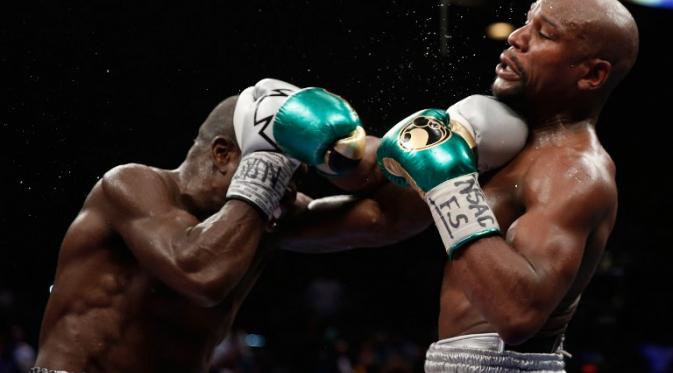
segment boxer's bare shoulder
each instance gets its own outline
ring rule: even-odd
[[[113,210],[122,211],[132,214],[144,211],[148,213],[156,213],[155,208],[163,206],[175,206],[177,192],[175,185],[171,185],[164,172],[158,169],[139,164],[128,164],[113,168],[102,177],[101,190],[107,202],[112,205]]]
[[[615,166],[611,158],[598,141],[593,130],[584,130],[580,134],[562,135],[559,141],[540,140],[530,145],[522,154],[523,161],[513,164],[521,166],[521,201],[528,210],[532,208],[542,208],[549,212],[555,211],[571,217],[577,222],[578,215],[586,215],[587,219],[596,219],[591,226],[595,227],[599,220],[609,216],[616,206],[617,190],[615,180]]]
[[[106,192],[128,188],[128,183],[123,180],[131,170],[138,176],[151,177],[155,173],[145,166],[129,165],[117,167],[107,173],[92,189],[79,213],[66,233],[59,254],[59,263],[52,295],[46,311],[41,331],[41,351],[37,364],[48,362],[48,366],[82,370],[106,359],[111,352],[119,353],[120,344],[134,344],[137,339],[123,331],[135,328],[138,321],[137,313],[131,312],[128,307],[133,304],[139,307],[142,294],[153,283],[136,262],[112,223],[119,200],[111,200]],[[114,179],[114,188],[107,184]],[[138,191],[126,190],[130,195]],[[138,364],[134,361],[129,364]]]

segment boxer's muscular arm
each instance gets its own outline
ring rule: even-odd
[[[361,196],[360,200],[341,206],[335,205],[313,210],[306,210],[279,227],[276,243],[283,249],[310,253],[342,251],[354,248],[386,246],[419,233],[433,222],[426,203],[411,188],[402,188],[387,181],[376,164],[376,155],[379,139],[368,135],[364,158],[356,169],[343,176],[327,178],[338,187]]]
[[[213,306],[223,299],[239,282],[250,265],[255,254],[264,226],[259,213],[243,202],[230,200],[216,213],[201,223],[193,215],[175,205],[175,196],[159,175],[145,166],[129,165],[113,169],[104,176],[102,186],[111,211],[110,216],[113,225],[143,267],[171,288],[203,306]]]
[[[505,341],[511,344],[521,343],[536,333],[568,291],[578,274],[589,235],[603,235],[606,240],[613,224],[616,210],[616,189],[611,173],[579,156],[571,156],[558,161],[552,157],[536,162],[526,176],[526,186],[523,191],[526,212],[512,224],[507,233],[506,241],[499,237],[490,237],[475,241],[459,251],[451,265],[458,274],[462,287],[473,305],[479,309],[487,321],[496,328]]]
[[[342,251],[357,248],[386,246],[395,243],[419,233],[433,222],[427,207],[413,190],[401,188],[391,183],[385,183],[369,196],[343,206],[328,206],[314,210],[306,210],[279,227],[276,237],[278,247],[287,250],[309,253],[318,253]]]

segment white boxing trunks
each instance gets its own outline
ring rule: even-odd
[[[69,373],[69,372],[62,370],[52,370],[44,368],[36,367],[34,367],[29,370],[29,373]]]
[[[441,340],[432,344],[426,354],[425,373],[520,373],[522,372],[533,373],[565,372],[563,355],[560,347],[556,353],[525,353],[507,350],[504,342],[497,333],[484,333],[467,335]]]

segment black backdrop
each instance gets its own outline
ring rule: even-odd
[[[0,14],[0,150],[0,315],[3,327],[18,323],[25,331],[29,342],[35,345],[60,242],[90,188],[110,167],[131,161],[172,169],[181,162],[201,122],[217,102],[264,77],[277,77],[301,86],[319,85],[350,99],[371,134],[380,134],[399,119],[423,107],[445,107],[469,93],[487,93],[503,42],[485,39],[483,29],[490,21],[505,20],[521,25],[530,1],[494,1],[487,7],[465,8],[453,5],[448,8],[448,55],[440,55],[440,8],[435,1],[368,1],[331,0],[219,2],[212,0],[169,5],[162,1],[30,2],[3,4]],[[637,66],[608,103],[598,127],[600,137],[617,164],[620,193],[619,218],[605,258],[569,330],[568,348],[577,355],[570,368],[593,362],[603,371],[637,371],[643,369],[642,344],[673,346],[670,267],[671,205],[664,176],[671,160],[668,136],[671,80],[670,30],[673,12],[629,5],[641,29],[641,52]],[[235,328],[267,337],[268,360],[291,371],[311,371],[324,350],[324,335],[339,335],[354,346],[373,335],[386,335],[424,347],[434,338],[440,275],[444,256],[437,234],[430,229],[418,237],[392,247],[318,256],[277,253],[241,310]],[[316,283],[338,288],[336,310],[321,313],[311,306]],[[312,174],[305,188],[316,197],[333,191]]]

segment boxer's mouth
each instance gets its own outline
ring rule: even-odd
[[[496,67],[496,75],[502,79],[512,81],[521,79],[521,72],[515,60],[503,52],[500,56],[500,63]]]

